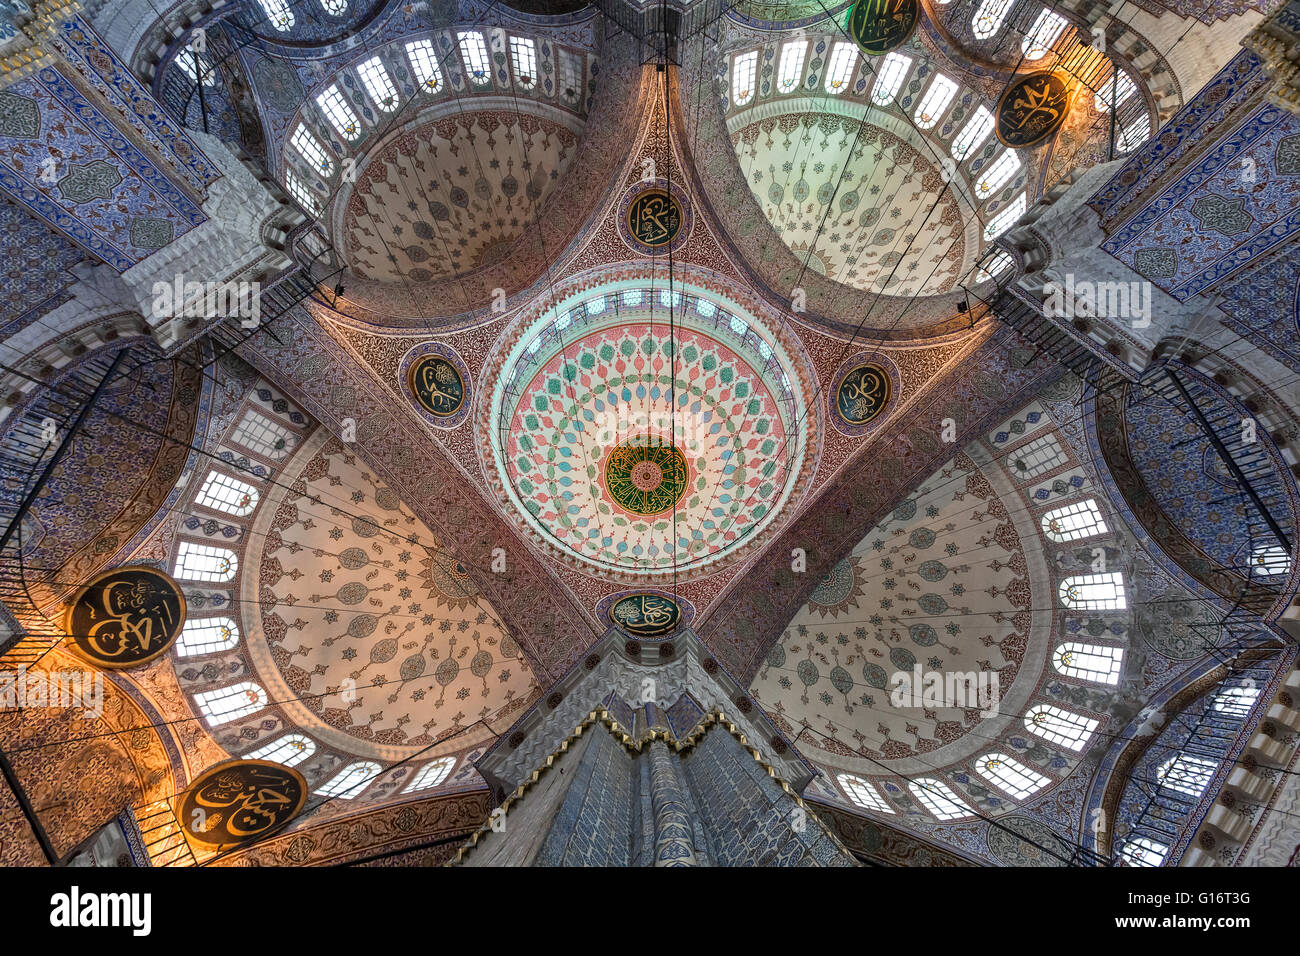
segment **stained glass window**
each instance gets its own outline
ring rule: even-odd
[[[1027,730],[1051,742],[1076,752],[1081,751],[1086,742],[1098,725],[1098,721],[1076,713],[1051,705],[1035,705],[1027,711],[1023,721]]]

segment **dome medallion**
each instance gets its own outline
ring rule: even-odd
[[[554,308],[524,316],[489,367],[478,419],[487,477],[511,517],[536,539],[566,561],[606,577],[636,579],[709,573],[757,545],[772,529],[806,481],[819,434],[816,403],[809,401],[812,374],[790,335],[716,290],[718,279],[698,284],[677,278],[670,296],[665,276],[588,287],[560,299]]]

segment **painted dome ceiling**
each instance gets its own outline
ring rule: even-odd
[[[789,340],[731,301],[692,282],[677,281],[671,290],[657,280],[606,283],[564,299],[514,331],[489,393],[485,389],[481,432],[490,482],[515,516],[543,544],[603,575],[650,578],[714,569],[755,544],[797,493],[810,470],[809,453],[817,444],[816,412],[810,407],[810,374]]]
[[[898,295],[933,294],[951,290],[965,272],[967,230],[957,197],[944,189],[943,170],[908,140],[916,138],[856,120],[798,109],[741,127],[733,133],[733,144],[766,215],[794,253],[815,272],[856,287]],[[978,235],[973,229],[970,238],[978,249]],[[814,238],[824,220],[823,239]],[[860,176],[845,170],[865,170]]]
[[[398,133],[372,149],[358,170],[356,184],[346,193],[338,233],[342,254],[356,274],[371,279],[426,281],[456,275],[495,263],[508,254],[511,244],[532,225],[576,153],[582,125],[558,110],[548,115],[524,116],[513,108],[454,114]]]
[[[194,617],[232,628],[237,640],[220,665],[178,660],[178,672],[188,693],[199,695],[228,686],[233,677],[253,681],[277,716],[262,710],[248,727],[236,727],[230,740],[240,747],[274,738],[276,732],[293,729],[337,754],[393,760],[425,753],[445,740],[458,748],[489,736],[499,721],[508,724],[539,692],[530,665],[469,572],[349,448],[318,427],[285,460],[278,480],[229,531],[244,525],[242,554],[230,552],[239,577],[238,619],[229,618],[225,600],[196,597]]]
[[[275,698],[278,685],[303,725],[385,745],[420,748],[482,719],[490,723],[513,702],[524,702],[535,689],[531,671],[490,605],[484,602],[462,565],[449,554],[391,491],[375,483],[375,477],[346,449],[323,433],[306,445],[284,474],[295,481],[293,491],[270,496],[262,512],[268,529],[263,533],[259,577],[244,579],[257,590],[248,597],[282,608],[246,624],[265,637],[265,646],[250,641],[254,664]],[[366,516],[350,520],[325,504],[338,499]]]
[[[919,777],[949,786],[966,809],[952,817],[1001,812],[1015,805],[983,769],[991,752],[1018,762],[1037,783],[1020,796],[1042,792],[1067,777],[1083,750],[1105,737],[1099,732],[1077,750],[1030,733],[1023,716],[1044,704],[1085,714],[1094,732],[1104,730],[1120,676],[1110,684],[1075,680],[1062,662],[1064,641],[1080,639],[1115,648],[1131,628],[1126,602],[1106,611],[1061,611],[1056,591],[1071,584],[1099,553],[1118,556],[1115,518],[1102,517],[1078,553],[1059,532],[1058,508],[1071,502],[1096,502],[1094,486],[1077,455],[1078,428],[1067,438],[1043,403],[1034,403],[952,459],[888,515],[820,583],[761,665],[751,693],[805,754],[832,772],[870,783],[885,800],[872,808],[929,822],[934,816],[907,782]],[[989,696],[960,696],[943,690],[932,700],[920,695],[926,674],[968,674]],[[916,698],[895,699],[902,674],[918,689]]]
[[[529,760],[520,718],[568,719],[564,680],[611,663],[592,651],[604,637],[638,667],[671,660],[734,680],[720,705],[772,720],[764,743],[812,764],[811,794],[985,858],[999,853],[993,818],[1079,823],[1109,740],[1196,660],[1222,651],[1206,591],[1232,570],[1267,571],[1269,597],[1291,596],[1300,577],[1290,554],[1273,554],[1214,445],[1165,397],[1114,389],[1090,406],[1052,357],[986,302],[1032,271],[1049,229],[1087,210],[1061,198],[1104,155],[1131,152],[1148,136],[1161,102],[1150,76],[1086,48],[1084,26],[1027,0],[921,3],[919,26],[887,54],[869,56],[841,30],[849,4],[741,0],[672,68],[656,66],[605,4],[308,0],[327,11],[266,34],[278,0],[219,19],[206,60],[156,25],[136,59],[163,42],[154,85],[166,114],[195,132],[166,162],[213,153],[177,178],[177,194],[196,209],[185,235],[229,275],[274,282],[265,325],[213,355],[198,323],[132,327],[121,334],[193,336],[147,352],[150,384],[128,377],[89,389],[105,417],[138,419],[125,437],[108,427],[80,434],[21,524],[25,558],[64,572],[27,590],[47,632],[68,581],[126,559],[173,572],[188,609],[184,630],[164,656],[116,685],[161,702],[150,728],[184,724],[170,773],[175,794],[218,759],[289,754],[316,795],[378,804],[447,760],[451,797],[498,784],[478,758],[497,742]],[[1067,119],[1038,141],[1009,147],[993,129],[1002,92],[1038,66],[1079,79]],[[79,357],[116,339],[88,326],[19,367],[34,390],[99,370]],[[1264,435],[1255,458],[1257,485],[1288,530],[1300,519],[1287,442]],[[898,675],[969,675],[991,698],[893,701]],[[139,291],[153,262],[116,282],[86,261],[76,277],[105,301]],[[1254,408],[1188,371],[1208,416],[1245,422]],[[154,155],[166,138],[143,113],[124,119]],[[1088,86],[1118,66],[1127,80],[1117,106]],[[28,310],[9,329],[34,340],[56,326]],[[360,767],[362,790],[329,792],[330,782]],[[15,104],[16,127],[55,114]],[[12,392],[8,407],[28,415],[28,391]],[[211,237],[256,240],[233,253]],[[679,625],[700,639],[686,658]]]

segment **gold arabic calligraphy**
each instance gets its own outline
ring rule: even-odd
[[[681,211],[675,199],[664,190],[652,189],[640,194],[633,200],[628,212],[628,228],[634,238],[645,245],[654,247],[667,244],[675,238],[681,226]]]
[[[246,842],[272,831],[294,817],[305,801],[305,781],[295,770],[263,761],[242,761],[215,768],[190,789],[181,812],[181,818],[193,838],[210,845],[228,845]]]
[[[165,651],[180,631],[185,615],[185,600],[179,588],[167,575],[148,567],[116,568],[95,577],[74,600],[66,621],[66,630],[81,653],[102,666],[119,668],[137,665],[152,659]]]

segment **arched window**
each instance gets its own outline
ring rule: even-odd
[[[1216,692],[1212,700],[1212,706],[1214,710],[1230,717],[1245,718],[1260,696],[1260,689],[1256,686],[1237,686],[1224,688]]]
[[[1026,712],[1024,724],[1027,730],[1051,742],[1076,752],[1081,751],[1086,742],[1098,725],[1098,721],[1052,705],[1036,705]]]
[[[1128,72],[1119,69],[1117,76],[1113,74],[1105,80],[1094,93],[1094,108],[1100,112],[1109,112],[1113,100],[1122,106],[1136,91],[1136,84]]]
[[[197,693],[195,696],[199,711],[205,717],[209,727],[215,727],[254,713],[265,707],[268,701],[265,691],[255,682],[245,681],[217,690]]]
[[[853,73],[857,55],[855,44],[844,42],[838,42],[833,48],[826,74],[825,87],[826,91],[833,95],[838,95],[847,89]]]
[[[328,15],[337,17],[343,15],[347,10],[348,4],[347,0],[320,0],[321,6]]]
[[[885,57],[876,75],[876,80],[872,88],[871,97],[872,102],[881,106],[886,105],[893,100],[901,86],[912,64],[912,58],[894,51]]]
[[[395,110],[399,105],[397,92],[380,57],[376,55],[361,63],[358,69],[358,73],[368,94],[381,110],[388,112]]]
[[[196,498],[196,504],[235,516],[246,516],[256,509],[259,499],[258,492],[254,486],[217,471],[211,471]]]
[[[1121,647],[1067,641],[1057,647],[1053,656],[1053,663],[1057,671],[1064,675],[1101,684],[1114,685],[1118,683],[1124,653]]]
[[[427,91],[436,92],[442,84],[441,74],[433,44],[427,39],[420,39],[406,43],[406,51],[416,82],[424,87]]]
[[[939,820],[944,821],[959,819],[975,815],[973,810],[956,796],[951,789],[939,780],[931,778],[918,778],[909,785],[914,796],[927,810]]]
[[[1102,514],[1093,499],[1085,499],[1046,512],[1039,521],[1045,534],[1054,541],[1062,543],[1103,533],[1108,530]]]
[[[348,140],[354,140],[359,137],[361,130],[360,122],[336,84],[333,84],[317,97],[317,103],[322,112],[339,135]]]
[[[1044,8],[1040,13],[1032,28],[1022,41],[1022,51],[1026,60],[1036,60],[1042,58],[1048,52],[1067,26],[1067,21],[1057,13]]]
[[[467,73],[474,84],[481,86],[487,85],[490,81],[490,66],[486,46],[481,34],[474,31],[463,31],[458,34],[459,44]]]
[[[996,238],[1009,229],[1024,215],[1027,207],[1026,195],[1022,192],[1016,200],[992,218],[986,226],[984,232],[984,237],[987,242]]]
[[[433,788],[442,783],[450,774],[455,765],[456,761],[454,757],[444,757],[426,764],[413,779],[403,792],[413,792]]]
[[[975,39],[987,39],[995,35],[1001,27],[1008,12],[1015,0],[983,0],[972,18],[972,32]]]
[[[975,189],[976,195],[981,199],[986,199],[1004,185],[1021,168],[1021,161],[1015,150],[1007,149],[999,158],[988,167],[976,184]]]
[[[232,441],[243,446],[256,454],[269,459],[279,459],[285,457],[295,444],[293,434],[284,426],[251,408],[243,416],[232,435]]]
[[[317,215],[319,211],[319,202],[316,196],[292,169],[287,169],[285,181],[287,188],[296,201],[313,215]]]
[[[1067,458],[1055,436],[1049,433],[1034,439],[1009,454],[1012,473],[1021,481],[1029,480],[1056,468],[1065,463]]]
[[[231,581],[238,568],[238,559],[233,551],[189,541],[182,541],[174,567],[174,576],[188,580],[213,583]]]
[[[1000,790],[1016,799],[1023,799],[1042,789],[1051,782],[1049,778],[1025,766],[1013,758],[1001,753],[990,753],[976,760],[975,768],[978,773]]]
[[[975,282],[980,283],[992,280],[1014,266],[1015,261],[1009,253],[1001,249],[995,249],[984,260],[976,270],[975,275]]]
[[[299,125],[290,138],[290,144],[307,163],[319,171],[324,176],[329,176],[332,172],[335,165],[316,136],[305,125]]]
[[[799,87],[802,81],[807,44],[804,40],[787,42],[782,50],[778,71],[777,90],[781,93],[789,93]]]
[[[1122,576],[1118,571],[1096,574],[1082,575],[1065,578],[1059,586],[1059,598],[1065,606],[1083,610],[1121,610],[1127,608]]]
[[[755,91],[756,68],[758,55],[758,51],[751,51],[735,57],[733,64],[732,87],[732,97],[733,105],[738,106],[746,105],[753,98]]]
[[[921,129],[929,129],[933,127],[949,106],[958,89],[958,83],[941,73],[936,73],[915,112],[914,117],[917,127]]]
[[[213,653],[231,648],[238,643],[240,635],[236,624],[231,618],[225,617],[187,619],[177,640],[176,649],[179,656],[187,657]]]
[[[1168,847],[1149,838],[1139,837],[1128,841],[1119,849],[1119,855],[1122,861],[1130,866],[1141,867],[1157,867],[1162,864],[1168,851]]]
[[[558,88],[562,99],[571,104],[577,104],[581,98],[582,86],[582,76],[581,63],[577,55],[561,48],[558,53],[560,79]]]
[[[951,151],[953,158],[959,161],[978,148],[987,138],[994,128],[994,119],[992,114],[985,106],[979,106],[952,143]]]
[[[863,778],[849,774],[840,774],[836,779],[844,792],[854,804],[864,809],[889,814],[896,813],[879,794],[876,788]]]
[[[1291,561],[1289,555],[1282,547],[1276,545],[1265,547],[1258,547],[1252,550],[1250,562],[1252,575],[1259,577],[1270,577],[1286,575],[1291,571]]]
[[[359,795],[371,781],[383,771],[378,763],[364,761],[349,765],[314,792],[318,795],[351,799]]]
[[[533,89],[537,84],[537,62],[534,40],[526,38],[510,37],[511,59],[516,82],[524,89]]]
[[[1167,759],[1158,766],[1156,773],[1157,780],[1161,785],[1194,798],[1199,797],[1209,784],[1217,768],[1216,762],[1206,758],[1183,753],[1179,753]]]
[[[295,23],[295,17],[288,4],[287,0],[258,0],[259,4],[273,27],[278,31],[283,32],[288,31]]]
[[[316,746],[310,739],[299,734],[290,734],[278,738],[258,749],[244,755],[242,759],[255,760],[264,760],[279,763],[287,767],[292,767],[306,760],[314,753]]]
[[[1151,130],[1150,117],[1144,112],[1123,128],[1123,132],[1116,137],[1116,147],[1122,152],[1128,152],[1136,148],[1143,143],[1150,137]]]
[[[215,85],[217,78],[216,70],[207,56],[194,50],[191,42],[176,57],[175,62],[184,74],[192,81],[198,83],[201,77],[203,86],[211,87]]]

